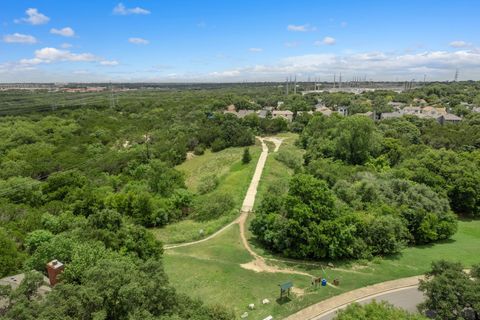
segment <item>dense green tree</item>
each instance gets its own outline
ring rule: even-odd
[[[453,263],[444,260],[432,263],[432,270],[428,272],[425,280],[421,280],[419,288],[426,295],[426,301],[418,307],[423,312],[429,310],[433,311],[435,315],[435,319],[442,320],[465,319],[468,307],[479,316],[480,312],[480,279],[471,277],[463,270],[463,266],[459,263]]]
[[[242,163],[244,164],[248,164],[252,159],[251,155],[250,154],[249,148],[245,148],[242,156]]]
[[[23,258],[22,254],[18,251],[16,243],[12,241],[10,235],[2,228],[0,228],[0,277],[3,277],[17,271],[21,265]]]
[[[379,139],[373,121],[365,117],[355,116],[344,118],[337,130],[337,137],[335,143],[335,154],[338,158],[346,161],[352,164],[363,164],[370,156],[375,155],[378,149]]]

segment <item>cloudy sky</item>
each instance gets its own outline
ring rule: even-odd
[[[295,76],[299,79],[318,78],[322,81],[331,81],[335,73],[347,81],[355,76],[378,80],[423,80],[424,75],[430,80],[452,80],[458,67],[460,80],[480,80],[480,0],[413,0],[391,1],[387,0],[343,1],[304,0],[288,1],[268,0],[179,0],[110,1],[6,0],[0,2],[0,82],[125,81],[282,81],[288,76]]]

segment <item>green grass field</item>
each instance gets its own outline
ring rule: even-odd
[[[412,247],[404,250],[398,255],[386,258],[377,257],[371,261],[326,261],[316,262],[287,260],[268,252],[255,243],[255,239],[250,239],[251,247],[261,255],[274,260],[267,261],[284,267],[306,272],[315,276],[325,276],[331,281],[336,278],[341,281],[339,288],[330,287],[313,289],[310,284],[311,279],[305,276],[297,275],[261,273],[243,269],[240,265],[252,260],[241,244],[238,225],[233,226],[217,237],[206,242],[197,245],[165,251],[165,268],[170,279],[178,290],[191,296],[201,298],[208,303],[224,305],[233,309],[238,318],[245,311],[249,311],[249,319],[261,319],[272,314],[276,320],[329,297],[338,294],[368,285],[393,279],[422,274],[429,270],[431,262],[440,259],[459,261],[468,266],[480,262],[480,221],[460,221],[458,233],[450,240],[432,245]],[[292,171],[279,162],[270,154],[258,189],[256,205],[258,205],[270,184],[287,183]],[[283,304],[276,301],[279,295],[279,284],[287,281],[293,281],[295,287],[305,290],[303,294]],[[297,135],[287,134],[281,148],[288,148],[295,152],[303,152],[293,145]],[[186,221],[176,225],[176,232],[181,233],[182,228],[190,227]],[[249,303],[253,303],[257,306],[254,311],[246,310]],[[267,305],[260,304],[265,297],[272,301]],[[334,263],[334,268],[326,268],[328,262]],[[252,237],[248,231],[247,236]]]
[[[293,313],[305,307],[334,295],[371,284],[425,273],[429,269],[431,262],[440,259],[459,261],[468,266],[480,262],[480,221],[460,221],[458,233],[449,241],[430,246],[423,246],[408,248],[396,256],[387,258],[377,258],[371,261],[351,263],[347,261],[341,262],[334,262],[335,268],[326,268],[327,261],[322,262],[327,280],[340,279],[341,283],[338,289],[329,287],[312,290],[309,277],[276,273],[258,273],[241,268],[240,264],[248,262],[252,259],[241,245],[237,224],[216,238],[197,245],[166,251],[164,259],[166,271],[171,281],[179,291],[194,297],[200,297],[208,303],[225,305],[234,309],[237,316],[242,314],[250,303],[255,303],[257,309],[249,312],[249,319],[261,319],[271,314],[277,319]],[[279,292],[278,284],[293,280],[294,286],[305,290],[305,294],[283,304],[277,303]],[[320,263],[304,262],[281,263],[275,262],[275,264],[304,271],[316,276],[325,276]],[[261,300],[267,298],[272,302],[267,305],[261,305]]]
[[[217,219],[206,221],[197,221],[189,219],[168,225],[162,228],[152,229],[156,237],[164,243],[178,243],[196,240],[209,235],[216,231],[233,220],[238,216],[244,196],[249,185],[255,169],[255,166],[261,152],[260,145],[258,143],[254,146],[249,147],[252,158],[250,163],[245,165],[241,163],[242,155],[244,148],[229,148],[216,153],[207,150],[204,155],[195,157],[187,161],[176,167],[177,169],[185,174],[187,187],[191,192],[196,192],[200,180],[205,176],[215,174],[219,179],[219,186],[212,192],[224,192],[232,195],[235,202],[235,210],[222,216]],[[203,230],[203,235],[198,231]]]

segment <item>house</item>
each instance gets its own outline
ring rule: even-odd
[[[272,119],[279,118],[279,117],[284,119],[290,122],[293,120],[293,112],[292,112],[289,110],[275,110],[273,111],[272,112]]]
[[[409,107],[404,107],[401,111],[401,113],[411,115],[417,115],[422,113],[422,109],[421,107],[411,106],[407,106]]]
[[[369,112],[362,113],[358,113],[355,115],[364,116],[365,116],[373,119],[374,117],[374,113],[371,111],[367,111]]]
[[[398,111],[394,112],[389,112],[381,113],[380,118],[381,120],[385,119],[398,118],[403,116],[404,114],[401,112]]]
[[[26,274],[22,273],[16,275],[8,276],[4,278],[0,279],[0,286],[9,286],[14,290],[16,290],[24,279]],[[43,282],[36,292],[36,295],[42,297],[52,290],[52,289],[49,285],[49,278],[43,276]],[[0,299],[0,310],[2,306],[2,305],[8,302],[6,301],[1,298]]]
[[[446,108],[439,108],[430,106],[426,106],[421,109],[421,113],[423,114],[435,116],[438,115],[443,115],[447,114]]]
[[[264,109],[260,110],[258,110],[257,113],[258,117],[262,118],[266,118],[269,112],[268,110]]]
[[[392,107],[395,111],[399,111],[401,109],[405,106],[405,103],[399,102],[394,102],[392,101],[388,103],[388,106]]]
[[[231,104],[226,107],[226,108],[228,112],[235,112],[236,110],[236,108],[234,104]]]
[[[348,114],[348,107],[344,106],[339,106],[338,108],[337,106],[337,111],[340,115],[345,116],[349,115]]]
[[[461,121],[462,119],[462,118],[457,116],[453,114],[444,114],[446,115],[441,115],[437,120],[439,123],[443,125],[445,123],[457,123]]]
[[[315,109],[315,112],[319,112],[326,116],[330,116],[331,115],[333,111],[325,106],[324,105],[320,106],[317,105]]]

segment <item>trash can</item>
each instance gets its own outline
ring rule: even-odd
[[[328,285],[327,284],[327,280],[326,279],[322,279],[321,281],[321,285],[324,286]]]

